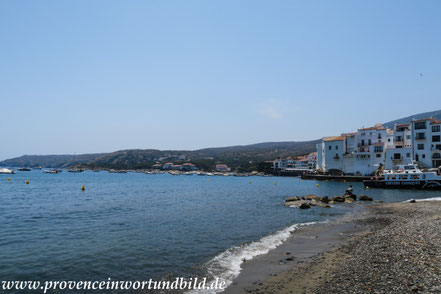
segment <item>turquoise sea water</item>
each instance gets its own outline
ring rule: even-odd
[[[243,256],[251,257],[277,245],[284,240],[283,230],[295,224],[322,221],[350,212],[352,205],[336,205],[332,209],[318,208],[303,210],[283,207],[284,199],[289,196],[313,193],[320,195],[342,195],[350,183],[303,181],[297,178],[259,177],[249,177],[148,175],[139,173],[115,174],[100,172],[45,174],[37,170],[30,172],[20,172],[14,175],[0,175],[0,280],[102,280],[110,277],[115,280],[142,280],[179,276],[213,276],[231,279],[236,275]],[[387,201],[402,201],[412,198],[440,197],[441,193],[436,191],[374,190],[365,191],[361,183],[353,183],[355,194],[365,193],[376,199]],[[83,184],[87,190],[80,191]]]

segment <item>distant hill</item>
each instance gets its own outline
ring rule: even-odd
[[[264,161],[282,157],[295,156],[305,154],[316,151],[316,145],[320,140],[296,142],[271,142],[248,145],[212,148],[208,148],[191,151],[144,149],[122,150],[110,153],[77,155],[75,158],[71,155],[27,155],[7,160],[0,162],[0,166],[24,166],[35,167],[40,166],[53,168],[58,167],[81,166],[91,168],[137,169],[143,169],[150,168],[153,164],[158,163],[172,162],[176,164],[191,162],[205,170],[213,170],[216,164],[222,163],[226,164],[232,168],[241,171],[247,171],[256,170],[259,164]]]
[[[384,126],[392,129],[393,128],[395,124],[399,124],[408,123],[413,119],[417,119],[428,118],[432,117],[433,118],[441,120],[441,110],[437,110],[439,111],[428,112],[417,114],[411,115],[407,117],[391,121],[383,124]]]
[[[92,161],[103,154],[84,154],[82,155],[29,155],[25,155],[15,158],[5,160],[0,162],[0,166],[21,167],[43,167],[60,168],[67,167],[73,163],[84,163]]]

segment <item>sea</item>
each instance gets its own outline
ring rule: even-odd
[[[312,193],[322,196],[342,195],[350,183],[301,180],[294,177],[251,177],[150,174],[130,172],[125,174],[87,171],[80,173],[63,172],[58,174],[47,174],[34,170],[10,175],[0,175],[0,281],[99,280],[171,280],[176,277],[206,277],[210,280],[218,279],[229,284],[240,272],[242,262],[269,251],[283,243],[289,236],[291,231],[301,226],[331,220],[353,211],[353,204],[342,204],[327,208],[316,207],[306,210],[284,207],[284,200],[290,196],[300,196]],[[388,202],[441,197],[441,191],[429,191],[365,189],[361,183],[352,183],[355,194],[365,193],[375,199]]]

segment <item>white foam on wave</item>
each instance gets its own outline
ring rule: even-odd
[[[415,200],[416,202],[429,201],[441,201],[441,197],[434,197],[430,198],[416,199],[410,199],[403,202],[410,202],[411,200]]]
[[[301,223],[292,225],[275,233],[261,238],[260,240],[239,246],[235,246],[227,250],[216,256],[205,264],[209,275],[214,279],[219,279],[219,282],[224,281],[227,288],[241,272],[241,265],[245,260],[249,260],[259,255],[265,254],[279,246],[290,237],[291,232],[303,226],[317,224],[320,222],[309,222],[307,223]],[[205,294],[221,292],[224,291],[220,289],[214,290],[192,290],[185,293],[191,294]],[[207,281],[207,285],[211,283]]]

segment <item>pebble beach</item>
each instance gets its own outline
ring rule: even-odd
[[[363,212],[346,218],[342,221],[352,225],[354,229],[351,233],[335,232],[340,235],[342,241],[332,245],[304,261],[292,262],[290,268],[282,271],[270,273],[266,278],[258,282],[254,282],[252,287],[240,288],[237,284],[235,291],[226,291],[232,293],[315,293],[319,294],[338,293],[441,293],[441,201],[420,201],[416,203],[405,202],[369,205]],[[319,233],[315,238],[318,242],[321,237]],[[300,237],[293,236],[292,242]],[[295,260],[296,254],[291,256]]]

